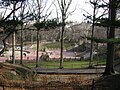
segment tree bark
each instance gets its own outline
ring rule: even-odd
[[[96,11],[97,5],[96,7],[97,3],[96,5],[97,1],[99,0],[94,1],[95,5],[94,3],[93,16],[92,27],[92,31],[91,38],[95,37],[94,36],[94,28],[95,24],[96,14],[95,15]],[[93,65],[92,66],[93,56],[94,43],[92,39],[91,41],[90,52],[90,56],[89,67],[91,68]]]
[[[14,32],[13,30],[12,41],[12,63],[15,64],[15,27],[13,27]],[[13,1],[13,11],[14,9],[13,16],[13,20],[15,20],[15,10],[16,4],[15,3],[17,2]]]
[[[114,62],[113,64],[114,58],[114,43],[107,43],[107,55],[106,66],[105,70],[103,74],[103,76],[110,75],[114,73],[115,73],[114,68]],[[116,17],[116,9],[114,5],[115,1],[113,0],[109,0],[110,3],[109,8],[109,17],[110,21],[115,21]],[[110,26],[109,29],[108,35],[108,39],[110,39],[113,38],[111,39],[115,38],[115,27],[114,26]]]
[[[40,66],[38,65],[39,57],[39,30],[37,30],[37,45],[36,58],[36,67]]]
[[[15,30],[12,35],[12,64],[15,64]]]
[[[64,10],[63,8],[62,15],[62,26],[61,39],[61,47],[60,60],[60,69],[64,68],[63,67],[63,56],[64,44],[64,37],[65,25],[65,21],[66,13],[65,15]]]
[[[62,28],[61,37],[61,47],[60,60],[60,69],[64,68],[63,67],[63,55],[64,45],[64,41],[63,36],[64,38],[64,32],[65,26],[63,24]]]
[[[23,64],[23,25],[21,25],[22,29],[21,27],[21,53],[20,60],[20,64]]]

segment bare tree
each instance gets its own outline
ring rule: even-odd
[[[91,38],[95,37],[94,36],[94,31],[95,23],[96,19],[95,21],[96,17],[97,4],[99,0],[94,0],[92,1],[94,2],[90,1],[93,5],[93,14],[92,27],[92,31]],[[89,67],[92,67],[93,54],[93,43],[94,45],[93,40],[91,40],[91,44],[90,53],[90,58]]]
[[[106,7],[108,10],[108,14],[107,12],[108,18],[98,18],[98,19],[100,22],[95,25],[97,25],[105,27],[107,27],[107,39],[100,39],[102,40],[98,39],[94,40],[94,41],[103,43],[107,43],[107,52],[106,65],[105,72],[104,70],[103,76],[106,75],[111,75],[115,73],[114,68],[114,61],[113,63],[114,59],[114,49],[115,49],[114,45],[115,43],[119,43],[120,42],[116,40],[115,37],[115,28],[118,28],[119,26],[119,20],[116,19],[116,11],[119,7],[120,1],[118,0],[119,1],[115,0],[110,0],[107,2],[104,1],[106,0],[101,0],[106,4],[104,4],[98,6],[102,8]],[[105,14],[101,15],[102,16]]]
[[[12,32],[11,30],[3,40],[4,46],[3,50],[0,52],[3,52],[4,51],[6,47],[6,43],[5,43],[7,38],[12,34],[12,63],[15,64],[15,33],[17,24],[15,23],[17,23],[15,18],[16,18],[15,12],[19,9],[21,8],[21,4],[17,6],[17,5],[19,2],[23,2],[23,0],[16,1],[12,0],[6,0],[4,1],[5,0],[0,1],[4,3],[3,7],[5,4],[5,7],[7,7],[4,12],[4,16],[5,15],[8,8],[10,8],[11,8],[10,5],[11,7],[11,3],[13,7],[12,8],[12,10],[11,9],[8,10],[11,10],[11,11],[7,16],[2,18],[1,21],[1,22],[5,22],[0,25],[2,26],[3,28],[5,23],[6,25],[5,29],[6,28],[10,30],[11,28],[12,30]],[[13,14],[13,19],[11,20],[9,20],[10,16],[11,18]],[[7,26],[6,20],[9,24],[8,25],[10,26]]]
[[[12,63],[15,64],[15,32],[14,30],[12,37]],[[16,3],[17,2],[13,1],[13,11],[14,9],[13,16],[13,22],[15,19],[15,13]],[[15,31],[15,28],[14,29]]]
[[[20,34],[21,40],[20,38],[21,42],[21,46],[19,47],[21,47],[20,54],[20,64],[23,64],[23,25],[25,24],[21,23],[21,29]],[[23,14],[24,16],[25,7],[25,3],[22,3],[20,15],[22,23],[23,21],[23,16],[24,18]]]
[[[109,13],[105,11],[107,11],[107,9],[103,10],[102,14],[101,15],[97,15],[99,12],[99,8],[101,8],[101,7],[100,3],[103,1],[100,0],[90,0],[90,3],[93,8],[93,12],[92,15],[88,12],[87,11],[88,16],[83,15],[86,17],[88,18],[86,19],[89,19],[92,24],[91,33],[91,39],[90,52],[90,56],[89,67],[92,67],[94,65],[92,64],[93,58],[94,46],[94,42],[93,38],[96,36],[94,34],[95,30],[95,26],[97,22],[98,24],[98,20],[108,14]]]
[[[59,7],[61,11],[62,16],[61,14],[62,18],[62,26],[61,37],[61,41],[60,39],[61,43],[61,47],[60,60],[60,67],[58,68],[62,69],[63,67],[63,51],[64,47],[63,49],[64,43],[64,34],[66,22],[67,16],[68,13],[67,13],[70,6],[72,2],[72,0],[59,0],[61,1],[57,0]]]
[[[36,67],[38,67],[39,55],[39,47],[40,37],[40,33],[39,33],[41,29],[42,29],[46,26],[44,25],[46,20],[51,13],[51,12],[52,11],[48,12],[50,7],[51,7],[51,6],[53,2],[51,3],[49,7],[46,8],[46,6],[48,2],[48,0],[35,0],[37,1],[33,1],[35,5],[35,8],[33,9],[35,17],[36,23],[34,25],[37,29],[37,45],[36,58]]]

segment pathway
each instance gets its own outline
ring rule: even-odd
[[[95,69],[46,69],[40,68],[36,68],[32,70],[35,71],[33,72],[40,74],[100,74],[104,72],[104,69],[103,68]]]

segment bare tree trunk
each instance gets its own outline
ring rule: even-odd
[[[12,63],[15,64],[15,32],[14,30],[12,37]]]
[[[63,51],[64,47],[63,49],[64,45],[64,36],[65,26],[66,22],[65,21],[67,17],[65,16],[67,16],[67,12],[70,5],[72,1],[73,0],[61,0],[61,2],[58,0],[56,1],[58,2],[62,15],[62,25],[61,38],[61,46],[60,59],[60,67],[58,68],[62,69],[63,67]]]
[[[61,35],[61,47],[60,60],[60,69],[64,68],[63,67],[63,56],[64,44],[64,35],[65,25],[65,21],[63,20],[62,30]]]
[[[36,67],[40,66],[38,65],[39,59],[39,30],[37,30],[37,45],[36,58]]]
[[[62,69],[63,67],[63,56],[64,44],[64,37],[65,25],[66,15],[65,10],[65,6],[61,8],[63,9],[61,10],[62,12],[62,25],[61,38],[61,47],[60,60],[60,67],[58,68]],[[64,2],[65,4],[65,1]]]
[[[20,64],[23,64],[23,25],[25,24],[21,24],[21,51],[20,60]],[[22,2],[21,13],[21,21],[23,21],[23,15],[25,7]]]
[[[114,68],[114,63],[113,65],[114,57],[114,43],[107,43],[107,55],[106,66],[105,71],[103,75],[103,76],[107,75],[111,75],[111,74],[115,73]],[[115,0],[109,0],[110,3],[109,8],[109,20],[111,21],[115,21],[116,17],[116,8],[114,6]],[[111,26],[107,29],[109,29],[108,35],[108,39],[114,39],[115,37],[115,27]]]
[[[33,35],[32,30],[30,31],[31,35],[31,44],[32,46],[34,41],[33,40]]]
[[[12,63],[15,64],[15,31],[13,31],[12,40]],[[12,3],[14,3],[13,6],[13,11],[14,9],[13,16],[13,20],[15,20],[15,9],[16,5],[15,7],[15,1]],[[15,30],[15,26],[14,29],[12,30]]]
[[[23,25],[21,25],[21,29],[20,33],[21,39],[21,45],[20,48],[21,46],[20,51],[20,64],[23,64]]]
[[[98,0],[94,1],[95,4],[94,5],[93,16],[92,29],[92,33],[91,38],[93,38],[94,36],[94,29],[95,23],[95,19],[96,13],[95,15],[96,11],[96,6],[97,8],[96,4]],[[91,39],[91,43],[90,52],[90,56],[89,67],[92,67],[93,55],[94,43],[92,39]]]
[[[21,53],[20,60],[20,64],[23,64],[23,25],[21,25],[22,29],[21,27]]]
[[[93,40],[91,40],[90,52],[90,56],[89,67],[92,67],[93,55],[93,50],[94,46],[93,48],[94,44]],[[91,38],[95,37],[94,36],[94,24],[93,22],[92,29],[92,33]]]
[[[39,57],[39,30],[41,29],[37,28],[37,45],[36,58],[36,67],[40,66],[38,65]],[[41,1],[37,0],[38,8],[38,17],[37,22],[41,23],[40,22],[40,17],[41,13],[40,15],[41,8],[41,5],[42,1],[40,0]]]

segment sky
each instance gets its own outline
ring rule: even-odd
[[[83,14],[86,14],[86,11],[92,14],[92,7],[88,4],[90,3],[86,3],[90,0],[73,0],[73,2],[70,7],[69,10],[70,11],[75,8],[75,10],[68,18],[68,20],[79,22],[85,21],[84,20],[85,16],[84,18]]]
[[[88,4],[89,0],[72,0],[72,2],[68,10],[68,13],[70,13],[67,19],[69,21],[79,22],[77,23],[82,22],[83,22],[85,18],[83,15],[84,14],[86,14],[86,11],[92,14],[93,10],[89,3]],[[56,12],[54,9],[53,12],[52,17],[56,17]],[[59,8],[58,6],[59,15],[61,15]],[[55,8],[54,5],[53,8]]]
[[[91,0],[72,0],[72,2],[69,8],[68,13],[72,13],[68,16],[67,20],[70,21],[78,22],[79,23],[84,22],[85,18],[85,16],[83,16],[83,14],[88,15],[88,12],[91,16],[93,13],[93,8],[90,4],[89,1]],[[98,16],[102,14],[103,10],[104,9],[99,9],[99,11],[97,15]],[[55,13],[55,11],[54,9],[52,16],[53,18],[56,14]],[[59,11],[59,15],[61,15],[60,11],[61,10],[57,9]],[[65,0],[68,1],[70,0]],[[107,2],[108,0],[105,1]],[[54,0],[56,1],[58,0]]]
[[[72,2],[68,10],[68,13],[70,13],[67,19],[67,21],[81,22],[85,20],[83,19],[86,18],[82,15],[87,13],[84,11],[86,11],[92,14],[93,10],[89,3],[88,4],[89,0],[72,0]],[[51,10],[52,12],[52,13],[50,17],[48,18],[56,18],[57,17],[56,13],[56,9],[55,5],[52,5],[51,8],[50,12]],[[49,5],[46,5],[46,10],[48,6],[49,7],[51,3],[53,0],[49,0],[47,1],[49,1],[48,4]],[[57,9],[59,17],[61,16],[60,10],[58,6]],[[55,2],[56,5],[59,6],[57,4],[59,3]],[[54,1],[58,1],[56,0],[54,0]],[[68,1],[70,0],[65,0]],[[9,12],[8,10],[7,12]]]

